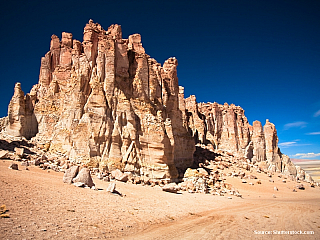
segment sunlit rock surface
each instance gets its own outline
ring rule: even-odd
[[[34,85],[30,92],[24,95],[19,82],[15,85],[14,93],[8,108],[8,117],[1,119],[0,124],[2,131],[13,137],[25,137],[40,145],[45,146],[47,152],[64,154],[71,160],[80,161],[88,166],[111,171],[116,169],[155,179],[174,179],[183,177],[185,170],[190,167],[196,168],[207,160],[213,160],[220,150],[244,162],[248,161],[264,171],[279,172],[290,175],[302,177],[303,173],[293,165],[288,156],[282,154],[278,146],[276,126],[267,120],[264,126],[257,120],[250,126],[242,108],[233,104],[197,103],[195,95],[184,99],[184,88],[179,86],[177,74],[178,59],[170,58],[162,65],[148,55],[142,45],[140,33],[131,35],[127,39],[123,39],[120,25],[115,24],[104,30],[101,25],[90,20],[84,28],[83,42],[75,40],[71,33],[62,32],[61,41],[57,35],[51,35],[50,50],[42,57],[38,84]]]
[[[122,38],[121,25],[112,25],[106,31],[98,24],[90,20],[84,29],[83,43],[73,39],[71,33],[63,32],[61,40],[55,35],[51,36],[50,50],[41,60],[39,83],[34,86],[29,94],[24,96],[19,83],[15,86],[14,95],[9,106],[7,133],[15,137],[23,136],[39,142],[50,142],[49,151],[65,153],[72,159],[79,159],[90,166],[104,168],[110,170],[118,168],[124,171],[140,173],[153,178],[178,178],[177,166],[183,169],[188,167],[193,162],[194,141],[181,117],[184,113],[179,109],[179,88],[176,68],[179,62],[174,58],[169,58],[162,66],[144,52],[140,34],[133,34],[127,39]]]

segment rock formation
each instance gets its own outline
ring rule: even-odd
[[[39,143],[50,143],[47,149],[51,152],[58,152],[66,154],[69,158],[86,163],[88,166],[111,170],[116,169],[145,175],[152,178],[169,178],[173,179],[178,177],[178,170],[187,168],[193,162],[194,143],[182,118],[183,114],[179,108],[179,88],[176,68],[178,64],[176,58],[169,58],[162,66],[146,54],[141,42],[141,36],[137,34],[130,35],[128,39],[122,39],[121,25],[112,25],[106,31],[98,24],[90,20],[84,29],[83,43],[73,39],[71,33],[63,32],[61,40],[55,35],[51,36],[50,50],[41,60],[39,83],[34,86],[25,97],[19,82],[15,85],[14,94],[9,105],[7,132],[11,136],[30,138]]]
[[[183,176],[186,169],[192,166],[197,168],[207,160],[214,160],[219,154],[213,151],[224,151],[240,160],[247,161],[266,171],[276,171],[295,176],[299,173],[288,157],[279,151],[276,127],[267,120],[264,128],[258,120],[250,126],[242,108],[233,104],[197,103],[194,95],[184,99],[184,88],[178,85],[177,71],[178,59],[170,58],[164,62],[163,66],[146,54],[141,42],[141,36],[137,34],[130,35],[127,40],[122,38],[121,26],[116,24],[105,30],[100,25],[90,20],[84,28],[83,42],[73,39],[72,34],[63,32],[61,40],[55,35],[51,36],[50,50],[42,57],[38,84],[34,85],[30,92],[24,95],[19,82],[15,85],[14,94],[8,107],[8,117],[1,120],[0,125],[8,135],[30,139],[46,151],[63,154],[73,161],[81,162],[90,167],[98,167],[102,170],[112,171],[116,169],[154,179],[175,179]]]
[[[214,149],[226,151],[233,155],[239,159],[248,159],[252,164],[256,164],[265,171],[280,172],[290,175],[296,176],[297,172],[294,164],[290,161],[289,157],[281,153],[278,147],[278,140],[276,127],[267,119],[263,128],[260,121],[254,121],[252,126],[249,124],[242,108],[233,104],[229,105],[226,103],[223,105],[216,103],[196,103],[196,97],[192,95],[185,100],[186,104],[186,113],[188,126],[191,130],[196,142],[203,148],[196,148],[199,153],[195,152],[195,158],[199,158],[199,156],[204,154],[203,149]],[[198,160],[194,159],[198,162],[202,162]]]
[[[38,131],[37,126],[37,122],[35,116],[33,112],[33,106],[34,96],[30,96],[28,93],[25,97],[23,92],[20,83],[16,83],[14,90],[14,94],[9,104],[8,109],[8,125],[6,129],[8,134],[14,136],[18,137],[23,136],[29,138],[35,135]]]

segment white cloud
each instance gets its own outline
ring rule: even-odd
[[[306,135],[320,135],[320,132],[309,132],[311,133],[307,133]]]
[[[319,157],[320,155],[320,153],[298,153],[292,156],[295,157],[303,159],[306,158],[310,158]]]
[[[302,121],[298,121],[296,122],[288,123],[284,125],[284,129],[287,130],[294,127],[302,128],[307,127],[305,126],[309,123]]]
[[[290,142],[286,142],[280,143],[278,145],[281,147],[289,147],[297,143],[294,141]]]
[[[314,113],[314,117],[316,117],[320,116],[320,110],[318,110],[318,111]]]

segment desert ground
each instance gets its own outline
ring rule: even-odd
[[[226,181],[236,187],[242,195],[242,198],[228,195],[218,196],[207,194],[181,192],[177,194],[165,192],[158,186],[153,187],[116,182],[116,188],[123,196],[106,192],[109,183],[92,177],[98,190],[76,187],[62,182],[63,173],[50,170],[43,170],[35,166],[29,166],[27,170],[18,163],[19,170],[7,169],[12,160],[0,160],[0,205],[5,205],[9,218],[0,218],[0,239],[320,239],[320,187],[312,187],[304,182],[305,190],[293,190],[297,183],[287,179],[285,184],[282,178],[275,175],[271,178],[274,182],[269,182],[270,178],[265,173],[254,173],[259,178],[243,184],[239,178],[227,177]],[[296,231],[295,233],[285,232],[277,235],[275,231]],[[313,231],[314,234],[297,234],[306,231]],[[267,230],[274,234],[256,234]],[[259,179],[262,184],[256,184]],[[278,187],[278,192],[273,188]]]

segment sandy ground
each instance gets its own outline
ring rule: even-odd
[[[250,180],[243,184],[239,178],[227,178],[227,181],[237,187],[244,198],[225,196],[215,196],[208,194],[193,194],[185,192],[177,194],[163,192],[159,187],[153,187],[117,182],[116,187],[119,192],[125,195],[124,197],[106,192],[109,183],[93,178],[99,191],[83,188],[79,188],[62,182],[63,173],[43,170],[31,165],[27,171],[19,164],[19,171],[8,169],[11,161],[0,161],[0,205],[5,204],[10,218],[0,218],[0,239],[147,239],[320,239],[320,187],[312,188],[305,183],[306,190],[291,191],[297,183],[288,181],[283,183],[281,178],[273,177],[274,182],[269,182],[269,178],[263,173],[254,174],[260,179],[262,184],[257,184],[257,180]],[[256,231],[295,231],[314,231],[313,235],[287,234],[255,234]],[[274,185],[280,190],[275,192]]]

